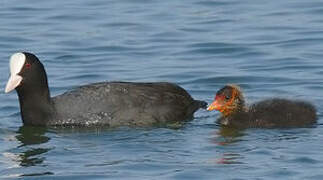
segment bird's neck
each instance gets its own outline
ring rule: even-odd
[[[31,87],[18,88],[16,89],[18,94],[20,106],[22,120],[25,125],[46,125],[48,121],[49,120],[53,109],[53,105],[52,105],[49,91],[48,86],[46,83],[45,86],[36,87],[30,88]]]
[[[237,114],[242,113],[248,111],[248,107],[245,105],[244,101],[240,101],[237,103],[235,103],[221,110],[222,116],[225,118],[229,117],[234,116]]]

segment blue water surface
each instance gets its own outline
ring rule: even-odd
[[[323,179],[323,128],[322,124],[323,98],[323,2],[315,0],[274,0],[270,1],[248,0],[243,1],[231,0],[176,0],[168,1],[146,0],[77,0],[35,1],[1,0],[0,5],[0,86],[0,179],[75,179],[79,180],[96,179],[235,179]],[[88,83],[108,80],[115,81],[167,81],[177,83],[189,91],[194,98],[211,102],[216,91],[227,83],[235,83],[242,86],[249,104],[268,97],[281,97],[293,99],[303,99],[312,103],[317,107],[319,119],[317,125],[312,128],[286,129],[252,129],[240,131],[219,127],[215,121],[220,115],[216,112],[198,111],[192,121],[180,126],[169,127],[100,129],[55,129],[24,127],[20,118],[18,101],[16,93],[4,94],[4,88],[9,75],[8,64],[10,55],[19,51],[27,51],[35,53],[43,62],[47,71],[52,96],[60,94],[74,87]]]

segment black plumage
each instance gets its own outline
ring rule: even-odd
[[[228,126],[233,126],[239,128],[284,128],[307,127],[312,125],[316,123],[317,118],[316,111],[315,107],[311,104],[307,102],[298,100],[291,100],[279,98],[274,98],[263,100],[249,106],[246,105],[243,97],[242,92],[238,86],[234,85],[228,85],[218,91],[214,102],[209,106],[208,110],[218,110],[222,112],[222,116],[217,120],[220,124]]]
[[[99,126],[101,125],[113,127],[120,126],[147,126],[187,120],[192,117],[194,112],[200,108],[206,107],[206,102],[195,100],[182,88],[176,84],[164,82],[152,83],[114,82],[101,82],[82,86],[52,98],[51,99],[48,87],[46,72],[42,64],[34,54],[24,52],[26,59],[25,65],[19,73],[23,80],[16,88],[19,98],[22,119],[25,125],[54,126]]]

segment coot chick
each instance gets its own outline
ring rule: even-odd
[[[314,106],[306,102],[294,100],[290,100],[278,98],[274,98],[261,101],[250,106],[246,106],[244,98],[241,90],[239,86],[230,84],[225,86],[217,92],[214,102],[206,109],[210,111],[215,110],[221,111],[222,116],[218,120],[219,123],[223,125],[230,126],[238,128],[283,128],[304,127],[312,125],[316,122],[317,118],[316,114],[316,110]]]
[[[58,96],[51,98],[48,86],[47,76],[43,65],[35,55],[25,52],[13,54],[10,59],[10,69],[11,75],[6,86],[5,91],[7,93],[15,89],[18,95],[22,120],[25,125],[44,126],[99,126],[103,125],[112,127],[121,126],[147,126],[187,120],[192,117],[194,112],[200,108],[206,108],[207,103],[203,101],[194,100],[184,89],[175,84],[163,82],[155,83],[110,82],[101,82],[82,86]]]

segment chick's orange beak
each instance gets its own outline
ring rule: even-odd
[[[208,111],[219,110],[221,109],[223,105],[221,104],[223,103],[219,103],[219,100],[216,100],[212,102],[213,103],[209,105],[207,109]]]

